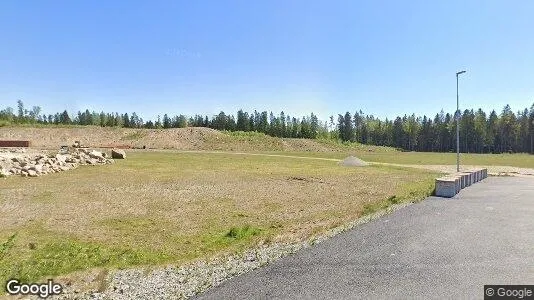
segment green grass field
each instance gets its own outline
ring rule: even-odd
[[[350,155],[357,156],[365,161],[374,162],[413,165],[456,165],[456,153],[409,152],[403,152],[392,150],[382,151],[371,148],[374,151],[368,151],[364,149],[335,152],[283,152],[284,155],[342,159]],[[460,158],[461,164],[466,165],[495,166],[507,166],[525,168],[534,168],[534,155],[526,154],[469,154],[461,153]],[[280,154],[280,152],[261,152],[268,154]]]
[[[244,155],[159,152],[131,152],[128,158],[113,165],[93,167],[81,167],[75,170],[33,178],[11,177],[3,180],[0,192],[0,207],[2,211],[0,222],[0,282],[12,277],[30,281],[96,268],[112,269],[140,265],[178,264],[198,258],[205,258],[218,254],[239,251],[260,243],[301,240],[318,234],[394,203],[422,199],[431,193],[436,173],[399,167],[373,166],[354,168],[343,167],[332,161]]]

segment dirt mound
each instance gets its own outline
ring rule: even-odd
[[[291,139],[287,144],[280,139],[262,134],[252,133],[243,134],[222,132],[208,128],[198,127],[163,129],[147,129],[117,128],[93,126],[72,126],[68,127],[41,127],[37,128],[27,127],[0,127],[0,140],[30,140],[32,148],[56,150],[63,145],[73,145],[74,141],[79,141],[81,145],[93,148],[136,148],[190,150],[248,151],[318,151],[317,147],[311,146],[319,143],[311,141]]]
[[[339,162],[340,165],[345,166],[352,167],[356,167],[367,166],[368,164],[368,163],[358,158],[353,156],[350,156]]]
[[[82,126],[76,127],[47,127],[41,128],[19,127],[4,127],[0,128],[0,139],[23,139],[31,141],[31,146],[35,148],[48,149],[56,149],[63,145],[71,145],[76,141],[80,141],[80,144],[86,146],[94,148],[121,146],[121,148],[141,148],[145,146],[148,148],[169,149],[190,150],[211,150],[214,143],[224,140],[227,136],[220,132],[206,128],[189,128],[163,129],[146,129],[116,128],[92,126]]]
[[[329,147],[314,140],[307,139],[285,138],[283,141],[283,150],[288,151],[295,151],[299,152],[303,151],[316,152],[331,152],[336,150],[331,147]]]
[[[191,150],[211,150],[214,143],[223,142],[226,136],[220,132],[209,128],[174,128],[172,129],[139,129],[123,137],[122,140],[133,147],[145,146],[149,148],[166,149]]]
[[[71,146],[78,140],[82,146],[93,148],[115,148],[126,149],[130,148],[149,149],[200,150],[213,151],[225,151],[248,152],[260,151],[327,152],[340,152],[367,151],[367,149],[378,149],[378,147],[353,144],[349,146],[332,141],[326,141],[306,139],[284,138],[271,137],[262,133],[252,132],[223,132],[207,128],[198,127],[163,129],[143,129],[90,126],[68,126],[66,127],[0,127],[0,140],[29,140],[32,148],[55,150],[64,145]]]

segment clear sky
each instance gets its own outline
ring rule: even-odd
[[[83,109],[125,112],[136,112],[147,120],[165,112],[190,115],[197,113],[212,115],[222,110],[233,113],[238,109],[283,111],[297,117],[314,112],[323,120],[332,114],[359,110],[382,118],[414,113],[434,116],[440,109],[454,113],[456,102],[456,71],[466,69],[460,80],[460,108],[501,109],[507,103],[516,111],[534,104],[534,1],[451,0],[443,1],[272,0],[148,1],[115,0],[111,1],[36,1],[2,0],[0,4],[0,107],[16,106],[16,99],[22,99],[27,106],[40,105],[47,114],[65,109],[71,112]]]

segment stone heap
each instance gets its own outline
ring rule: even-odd
[[[25,155],[21,155],[10,157],[4,157],[0,156],[0,177],[14,175],[19,175],[25,177],[36,177],[42,175],[70,170],[76,168],[81,165],[99,165],[112,164],[115,160],[106,158],[106,154],[95,150],[83,149],[75,149],[72,153],[62,154],[47,154]]]
[[[26,149],[24,148],[16,148],[12,149],[4,148],[0,148],[0,153],[26,153]]]

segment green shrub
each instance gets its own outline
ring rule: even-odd
[[[16,234],[12,234],[6,241],[1,244],[0,245],[0,262],[4,258],[9,250],[13,247],[15,238],[16,238]]]
[[[261,232],[261,229],[253,227],[246,225],[247,226],[239,227],[232,227],[225,235],[226,238],[237,239],[237,240],[246,238],[257,235]]]

